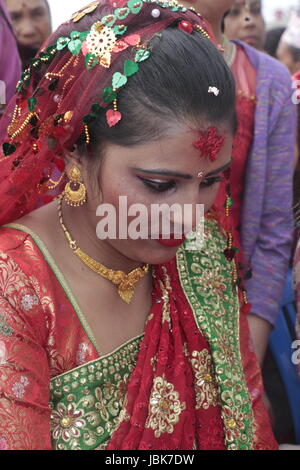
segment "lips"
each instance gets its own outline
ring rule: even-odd
[[[180,239],[176,238],[175,239],[175,234],[170,234],[169,238],[167,239],[163,239],[161,234],[159,237],[160,238],[156,240],[159,244],[165,247],[169,247],[169,248],[173,247],[177,247],[181,245],[185,242],[185,236],[182,236]]]

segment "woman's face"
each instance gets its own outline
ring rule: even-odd
[[[162,137],[158,141],[128,148],[110,144],[105,149],[99,172],[99,183],[101,190],[101,202],[97,196],[89,198],[90,209],[95,213],[99,203],[115,206],[117,222],[121,216],[127,220],[126,208],[120,208],[119,201],[120,196],[125,197],[128,209],[134,204],[141,204],[144,211],[143,229],[147,234],[147,239],[141,239],[135,240],[127,236],[127,239],[110,239],[104,241],[122,255],[140,263],[159,264],[168,261],[174,257],[179,246],[184,241],[176,240],[177,246],[164,246],[165,242],[152,239],[154,234],[157,239],[162,233],[162,225],[156,226],[150,215],[155,205],[165,204],[168,208],[176,203],[183,210],[185,203],[192,211],[192,219],[189,227],[183,227],[183,223],[178,215],[171,212],[164,218],[169,220],[171,234],[188,233],[196,224],[196,204],[203,204],[205,212],[209,210],[214,202],[224,170],[231,164],[232,140],[232,135],[221,127],[216,129],[215,138],[224,137],[224,143],[218,147],[218,154],[215,162],[207,157],[201,156],[200,151],[195,145],[199,141],[200,131],[192,130],[187,127],[174,126],[167,137]],[[128,226],[138,215],[128,214]]]
[[[262,50],[264,46],[266,35],[265,21],[262,15],[262,8],[260,0],[236,0],[225,19],[225,35],[231,39],[239,39],[256,48]]]

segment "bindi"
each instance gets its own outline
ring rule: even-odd
[[[222,148],[226,137],[218,135],[218,131],[216,127],[211,127],[206,130],[198,132],[198,141],[193,142],[193,146],[200,151],[201,157],[208,157],[213,163],[217,158],[218,154]]]

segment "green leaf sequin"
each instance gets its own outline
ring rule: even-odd
[[[70,52],[74,55],[79,55],[79,54],[81,50],[82,42],[78,39],[74,40],[73,40],[68,43],[68,48]]]
[[[114,13],[119,20],[120,20],[126,19],[130,12],[129,8],[125,7],[123,8],[117,8]]]
[[[120,36],[124,34],[126,32],[127,28],[127,26],[123,25],[118,25],[113,28],[113,30],[116,36]]]
[[[136,53],[135,57],[135,61],[137,62],[141,62],[148,59],[151,55],[150,51],[145,49],[139,49]]]
[[[112,82],[113,88],[114,89],[118,89],[125,85],[127,82],[127,77],[119,72],[116,72],[113,76]]]
[[[103,102],[106,103],[110,103],[116,99],[117,95],[117,94],[112,88],[108,88],[108,87],[104,89],[103,96]]]
[[[99,57],[92,54],[87,54],[85,58],[85,63],[86,67],[90,70],[94,68],[95,66],[99,64]]]
[[[127,4],[128,8],[130,9],[131,13],[136,14],[138,14],[141,10],[143,6],[143,2],[141,1],[133,0],[129,0]]]
[[[98,115],[100,115],[103,110],[104,112],[104,108],[98,104],[93,104],[91,108],[93,114]]]
[[[57,46],[56,46],[59,51],[64,49],[68,44],[70,41],[70,39],[66,37],[60,37],[57,42]]]
[[[34,97],[32,97],[28,99],[28,107],[30,112],[33,112],[35,108],[37,101],[38,100]]]
[[[5,156],[8,156],[12,154],[16,151],[16,146],[7,142],[5,142],[2,147],[3,147],[3,152]]]
[[[124,73],[126,76],[127,77],[131,76],[138,72],[139,68],[139,65],[131,60],[126,60],[124,64]]]
[[[106,26],[110,27],[114,25],[116,20],[117,19],[115,15],[107,15],[101,19],[101,25],[102,23],[105,27]]]
[[[97,117],[91,114],[89,114],[85,116],[84,115],[83,120],[84,124],[88,125],[92,122],[95,121],[96,118]]]

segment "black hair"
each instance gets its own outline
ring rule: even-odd
[[[90,153],[96,148],[99,156],[99,147],[104,141],[123,146],[133,146],[155,140],[168,131],[171,124],[178,123],[184,123],[201,127],[204,123],[215,124],[226,124],[234,134],[236,127],[235,102],[235,83],[231,72],[222,56],[212,42],[199,33],[188,34],[175,27],[170,27],[152,39],[151,44],[152,50],[151,57],[140,64],[139,72],[128,79],[128,83],[118,92],[118,107],[124,118],[114,128],[109,128],[103,115],[96,121],[89,125],[89,129],[93,146]],[[78,142],[80,153],[84,152],[84,145],[85,139],[83,135]],[[218,96],[208,92],[209,87],[217,87],[220,92]]]
[[[285,27],[279,27],[271,29],[267,33],[266,40],[265,44],[264,49],[269,55],[276,58],[276,54],[279,44],[281,37],[285,31]]]

